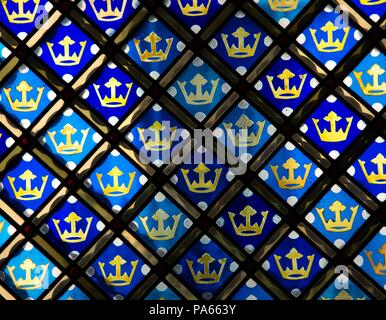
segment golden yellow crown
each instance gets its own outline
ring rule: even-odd
[[[103,262],[98,262],[100,269],[106,285],[111,286],[117,287],[130,285],[136,269],[139,260],[132,261],[130,262],[132,269],[129,276],[125,271],[122,275],[122,266],[128,262],[119,255],[117,255],[108,263],[115,268],[115,274],[110,273],[107,277],[105,270],[104,271],[105,263]]]
[[[38,267],[39,272],[40,276],[32,277],[32,271],[36,269],[37,266],[31,259],[27,258],[19,266],[19,268],[25,271],[25,278],[21,278],[17,279],[14,274],[15,266],[7,266],[10,276],[16,288],[20,290],[32,290],[41,288],[48,269],[49,263]]]
[[[82,138],[81,142],[77,141],[73,142],[73,136],[79,131],[70,124],[66,123],[60,132],[64,137],[64,142],[57,143],[55,136],[57,132],[52,130],[52,132],[48,131],[47,133],[51,140],[54,146],[57,153],[62,154],[68,155],[79,154],[83,152],[83,148],[87,138],[90,128],[85,129],[81,130]]]
[[[198,181],[190,182],[188,175],[190,171],[189,169],[180,169],[183,175],[186,183],[190,191],[196,193],[210,193],[215,191],[217,187],[222,172],[222,168],[215,169],[215,177],[214,181],[210,180],[206,181],[204,176],[211,171],[204,163],[200,163],[193,171],[198,174]]]
[[[384,167],[386,164],[386,159],[383,155],[383,154],[379,153],[375,158],[370,161],[377,166],[378,173],[372,172],[369,175],[365,166],[366,162],[361,160],[358,160],[358,161],[363,172],[369,184],[386,184],[386,174],[384,171]]]
[[[239,147],[252,147],[258,145],[260,141],[265,125],[265,120],[256,122],[258,129],[257,133],[252,133],[248,136],[248,129],[255,123],[247,117],[249,116],[242,114],[238,120],[235,124],[238,128],[239,133],[235,134],[233,128],[232,130],[233,124],[231,123],[224,123],[224,126],[230,139],[234,146]]]
[[[140,217],[140,219],[145,229],[145,230],[148,235],[149,239],[162,241],[163,240],[169,240],[174,238],[180,219],[182,214],[174,215],[170,218],[174,221],[172,226],[165,226],[165,224],[168,220],[170,216],[162,209],[158,209],[152,217],[153,220],[157,222],[157,228],[150,229],[147,223],[149,217]]]
[[[55,219],[52,220],[60,237],[63,242],[72,243],[76,243],[83,242],[86,240],[93,218],[94,217],[90,217],[86,218],[87,223],[87,227],[84,231],[81,229],[77,230],[77,223],[83,220],[82,218],[74,212],[72,212],[63,220],[70,225],[70,231],[66,230],[62,232],[59,226],[61,220]]]
[[[38,93],[36,99],[31,98],[28,101],[28,94],[34,89],[27,81],[23,80],[16,86],[16,90],[21,94],[21,100],[16,99],[14,100],[12,99],[11,94],[12,88],[3,88],[6,97],[11,107],[14,111],[25,112],[29,112],[37,110],[44,91],[45,87],[39,87],[36,89]]]
[[[40,199],[42,196],[48,179],[48,175],[42,177],[42,184],[40,188],[38,187],[32,188],[32,182],[36,177],[33,172],[27,169],[24,173],[19,176],[21,180],[25,181],[25,189],[20,187],[17,191],[14,183],[16,178],[8,176],[8,180],[16,198],[16,199],[24,201],[28,201]]]
[[[129,173],[130,180],[128,184],[128,185],[123,184],[125,183],[119,184],[119,177],[123,175],[123,173],[116,165],[113,169],[108,172],[108,175],[113,178],[113,183],[112,185],[108,184],[109,185],[104,186],[102,179],[103,178],[103,174],[97,173],[96,175],[99,183],[103,192],[106,196],[115,197],[121,196],[129,193],[136,174],[136,172],[133,172]]]
[[[271,10],[281,12],[286,12],[296,10],[296,9],[298,5],[298,0],[268,0]]]
[[[365,254],[369,261],[375,273],[375,274],[379,275],[384,276],[386,275],[386,242],[378,249],[378,253],[383,257],[383,264],[380,263],[376,264],[375,263],[373,259],[373,251],[365,251]]]
[[[201,74],[197,73],[190,82],[196,89],[196,93],[192,92],[188,94],[186,88],[186,81],[182,82],[178,81],[177,82],[185,99],[188,104],[193,105],[203,105],[212,104],[214,96],[220,79],[212,80],[210,81],[212,88],[210,92],[208,91],[203,92],[203,86],[208,83],[208,80],[204,78]]]
[[[329,21],[323,26],[319,29],[327,34],[327,41],[323,39],[319,41],[316,37],[317,30],[311,28],[309,29],[314,42],[319,52],[338,52],[343,50],[347,40],[351,27],[349,26],[343,28],[344,34],[343,39],[334,39],[334,32],[340,29],[336,26],[335,26],[333,22]]]
[[[354,299],[346,290],[341,290],[335,297],[333,300],[341,300],[345,301],[352,300],[366,300],[366,297]],[[332,300],[329,298],[321,297],[322,300]]]
[[[306,74],[299,75],[301,82],[298,88],[294,85],[295,86],[290,87],[290,79],[295,78],[293,77],[297,76],[288,69],[284,69],[282,73],[276,77],[283,81],[283,87],[274,88],[273,81],[274,77],[267,75],[266,77],[270,87],[273,94],[276,99],[286,100],[299,98],[303,88],[305,81],[308,75]]]
[[[308,262],[308,266],[299,268],[298,265],[298,260],[302,258],[303,256],[296,248],[292,248],[285,256],[287,259],[291,260],[291,268],[288,267],[284,270],[280,262],[282,257],[274,254],[274,258],[277,265],[280,273],[283,279],[291,280],[295,280],[308,279],[309,275],[314,259],[315,255],[307,256]]]
[[[386,93],[386,83],[384,80],[381,84],[380,81],[380,76],[381,76],[385,73],[385,69],[384,69],[378,64],[374,64],[368,71],[367,69],[367,74],[371,76],[373,81],[373,84],[367,83],[366,86],[363,82],[362,78],[363,72],[358,72],[354,71],[353,73],[359,84],[361,89],[365,95],[372,96],[378,96],[385,95]]]
[[[103,107],[112,108],[124,107],[127,103],[132,87],[133,83],[126,83],[125,85],[127,89],[127,91],[126,96],[121,95],[117,96],[117,89],[122,86],[122,83],[117,80],[116,78],[112,77],[111,77],[108,82],[107,82],[103,85],[110,90],[110,97],[106,95],[102,99],[102,97],[99,91],[100,87],[100,85],[94,84],[93,85],[97,95],[100,102]]]
[[[137,128],[138,132],[146,150],[158,151],[169,150],[173,144],[174,138],[176,134],[177,127],[172,127],[169,132],[165,132],[166,127],[161,123],[159,121],[155,121],[148,129],[142,128]],[[149,130],[150,132],[154,134],[154,138],[146,139],[144,134],[145,130]],[[161,140],[161,136],[163,137]]]
[[[139,56],[142,62],[161,62],[167,60],[169,52],[170,52],[173,40],[173,38],[166,39],[167,47],[165,51],[161,49],[157,51],[157,43],[161,42],[162,38],[156,33],[153,30],[148,36],[144,38],[144,41],[150,44],[150,52],[146,49],[142,52],[140,45],[141,40],[135,39],[134,40],[135,45]]]
[[[34,22],[35,17],[39,7],[40,1],[41,0],[11,0],[10,2],[16,3],[18,8],[18,11],[14,11],[11,13],[7,6],[9,0],[1,0],[5,13],[10,23],[19,24],[25,24]],[[24,5],[30,1],[34,3],[35,5],[32,11],[27,10],[26,12]]]
[[[341,129],[337,130],[337,124],[342,118],[332,111],[327,114],[323,119],[330,123],[330,131],[326,131],[328,130],[324,128],[323,133],[320,129],[318,124],[320,120],[318,119],[312,118],[314,124],[319,135],[321,140],[325,142],[338,142],[345,141],[347,138],[353,121],[353,117],[346,118],[347,124],[346,130]]]
[[[186,259],[186,262],[194,280],[198,284],[213,284],[219,282],[223,273],[227,258],[223,258],[217,260],[220,265],[220,269],[216,272],[215,270],[210,273],[210,264],[216,261],[209,253],[204,253],[201,257],[197,259],[197,262],[203,266],[203,272],[199,271],[196,273],[193,268],[193,261]]]
[[[304,164],[305,173],[304,177],[299,176],[295,178],[295,170],[300,167],[299,163],[293,158],[289,158],[282,166],[284,169],[288,170],[288,177],[284,177],[280,178],[278,174],[278,165],[270,165],[271,169],[278,183],[279,188],[284,189],[299,189],[303,188],[305,184],[309,174],[312,164]]]
[[[182,3],[182,0],[177,0],[178,3],[183,15],[188,16],[203,16],[207,14],[210,7],[211,1],[212,0],[199,0],[202,2],[199,6],[198,4],[198,0],[191,0],[193,4],[186,4],[185,7]]]
[[[373,6],[381,4],[386,3],[386,0],[359,0],[362,5]]]
[[[75,52],[71,55],[70,49],[72,45],[77,43],[69,36],[65,36],[59,43],[63,48],[63,54],[56,55],[53,49],[54,44],[49,42],[47,44],[49,51],[53,59],[55,64],[59,66],[74,66],[79,64],[82,58],[87,42],[87,41],[78,42],[81,48],[80,52]]]
[[[236,213],[228,212],[229,217],[236,234],[243,237],[257,236],[261,234],[264,228],[269,211],[261,211],[261,215],[263,219],[260,225],[257,222],[252,225],[251,222],[251,217],[257,214],[257,211],[248,205],[238,214],[245,218],[245,224],[236,225],[235,219]]]
[[[316,208],[316,210],[321,219],[324,226],[327,231],[336,232],[345,232],[351,230],[358,210],[359,209],[359,205],[350,208],[351,214],[349,219],[346,218],[342,220],[342,214],[346,209],[343,203],[336,199],[329,208],[335,215],[335,219],[330,219],[327,221],[324,215],[325,209],[323,208]]]
[[[238,45],[232,45],[230,46],[227,39],[229,35],[223,33],[221,36],[223,41],[229,57],[238,58],[246,58],[254,56],[261,36],[261,32],[259,33],[253,34],[254,40],[253,46],[245,44],[246,38],[249,38],[250,33],[246,31],[243,27],[239,27],[231,34],[234,38],[238,39]]]
[[[106,3],[106,10],[101,9],[97,9],[95,4],[95,0],[89,0],[92,8],[98,20],[106,22],[117,21],[121,19],[122,19],[126,7],[127,1],[128,0],[122,0],[122,4],[120,8],[118,6],[113,9],[113,4],[114,0],[104,0]]]

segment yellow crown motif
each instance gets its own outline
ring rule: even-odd
[[[373,259],[373,251],[365,251],[365,254],[369,261],[375,273],[375,274],[379,275],[384,276],[386,275],[386,242],[378,249],[378,253],[382,256],[383,256],[383,264],[379,263],[377,264],[376,265]]]
[[[15,266],[7,266],[9,273],[14,284],[17,289],[22,290],[32,290],[41,288],[48,269],[49,263],[44,265],[39,266],[39,271],[40,277],[38,276],[32,277],[32,271],[36,269],[37,265],[30,259],[28,258],[23,261],[23,263],[19,265],[19,268],[25,271],[25,279],[21,278],[17,279],[14,274]]]
[[[281,12],[286,12],[296,10],[296,9],[298,5],[298,0],[268,0],[271,10]]]
[[[63,242],[72,243],[76,243],[83,242],[86,240],[93,218],[94,217],[90,217],[86,218],[87,223],[87,227],[84,231],[81,229],[77,230],[76,228],[78,222],[82,221],[82,218],[74,212],[72,212],[63,220],[70,225],[70,231],[66,230],[62,232],[59,226],[61,220],[53,219],[53,222],[60,237]]]
[[[162,134],[166,128],[166,127],[162,125],[159,121],[155,121],[148,129],[142,128],[137,128],[138,132],[146,150],[158,151],[169,150],[173,144],[174,138],[176,134],[177,127],[171,127],[169,133]],[[154,138],[149,138],[147,141],[144,134],[145,130],[149,130],[150,132],[154,133]],[[163,137],[161,140],[161,136]]]
[[[115,0],[104,0],[106,3],[106,10],[100,9],[98,10],[95,5],[95,0],[90,0],[90,4],[98,20],[106,22],[117,21],[121,19],[122,19],[125,9],[126,8],[127,0],[123,0],[121,8],[118,7],[118,6],[113,9],[113,4]]]
[[[112,108],[124,107],[127,103],[132,87],[133,83],[126,83],[125,85],[127,89],[127,91],[126,96],[121,95],[117,96],[117,88],[121,87],[122,85],[123,84],[116,79],[117,78],[111,77],[108,82],[105,83],[104,86],[109,89],[111,93],[110,97],[106,95],[102,99],[102,97],[99,91],[100,87],[100,85],[94,84],[93,85],[101,104],[103,107]]]
[[[23,80],[19,84],[15,89],[21,94],[21,100],[16,99],[14,100],[12,99],[11,94],[12,88],[3,88],[4,92],[9,103],[11,107],[14,111],[25,112],[29,112],[37,110],[44,91],[45,87],[39,87],[36,89],[38,93],[36,99],[31,98],[28,101],[28,94],[34,89],[28,82]]]
[[[381,4],[386,3],[386,0],[360,0],[360,2],[362,5],[373,6]]]
[[[208,83],[208,80],[204,78],[201,74],[197,73],[190,82],[196,89],[196,93],[192,92],[188,94],[186,88],[186,81],[182,82],[178,81],[177,82],[185,99],[188,104],[193,105],[203,105],[212,104],[214,96],[220,79],[212,80],[210,82],[212,86],[211,92],[207,91],[203,92],[203,86]]]
[[[324,226],[327,231],[336,232],[345,232],[351,230],[358,210],[359,209],[359,205],[350,208],[351,214],[349,219],[346,218],[342,220],[341,215],[346,210],[346,206],[341,202],[337,200],[333,202],[329,208],[335,215],[335,219],[326,220],[324,214],[325,208],[316,208],[316,210],[321,219]]]
[[[352,300],[366,300],[366,297],[354,299],[346,290],[341,290],[335,297],[333,300],[341,300],[345,301]],[[321,297],[322,300],[332,300],[329,298]]]
[[[222,38],[229,57],[238,58],[242,58],[253,57],[257,48],[258,43],[262,33],[253,34],[254,40],[253,46],[249,45],[245,45],[245,40],[249,37],[250,33],[246,31],[243,27],[239,27],[231,34],[234,38],[238,39],[238,43],[237,48],[234,44],[230,46],[227,40],[229,34],[221,34]]]
[[[17,191],[14,183],[16,179],[13,177],[8,176],[8,179],[15,196],[17,200],[27,201],[36,200],[41,198],[43,194],[48,178],[48,176],[44,176],[40,179],[42,179],[42,184],[39,190],[39,187],[32,188],[32,182],[36,177],[33,172],[27,169],[24,173],[19,176],[21,180],[25,181],[25,190],[20,187]]]
[[[314,259],[315,255],[307,256],[308,264],[307,268],[303,267],[299,268],[298,265],[298,260],[302,258],[303,256],[296,248],[292,248],[285,256],[287,259],[291,260],[291,269],[288,267],[284,270],[280,262],[282,257],[274,254],[274,258],[277,265],[280,273],[283,278],[289,280],[296,280],[307,279],[309,275]]]
[[[283,87],[274,88],[273,81],[274,77],[267,75],[266,77],[270,87],[273,94],[276,99],[287,100],[299,98],[303,88],[305,81],[308,75],[306,74],[299,75],[301,82],[298,88],[294,85],[295,86],[290,87],[290,79],[295,78],[293,77],[297,76],[288,69],[284,69],[282,73],[276,77],[283,81]]]
[[[270,165],[271,169],[278,183],[280,189],[299,189],[303,188],[305,184],[309,174],[312,164],[304,164],[305,173],[303,178],[299,176],[295,178],[295,170],[300,167],[299,163],[293,158],[289,158],[282,166],[284,169],[288,170],[288,177],[284,177],[280,178],[278,174],[278,165]]]
[[[384,167],[386,164],[386,159],[383,155],[383,154],[379,153],[375,158],[370,161],[377,166],[378,173],[372,172],[369,175],[368,173],[365,166],[366,162],[361,160],[358,160],[358,161],[367,180],[369,184],[386,184],[386,174],[384,171]]]
[[[257,211],[248,205],[240,212],[240,216],[245,217],[245,224],[236,225],[235,219],[236,213],[228,212],[229,217],[233,227],[235,231],[238,236],[248,237],[253,236],[257,236],[261,234],[264,228],[269,211],[262,211],[260,215],[264,218],[259,226],[257,222],[252,225],[251,222],[251,217],[257,214]]]
[[[40,1],[40,0],[1,0],[5,13],[10,23],[19,24],[25,24],[34,22],[35,17],[39,7]],[[17,10],[19,11],[14,11],[11,13],[7,6],[8,2],[8,1],[17,4]],[[35,5],[32,11],[25,11],[25,9],[24,5],[30,1],[34,3]]]
[[[108,175],[113,178],[113,184],[111,185],[109,184],[105,186],[104,185],[102,181],[103,174],[97,173],[96,175],[103,192],[106,196],[115,197],[125,195],[129,193],[136,174],[136,172],[133,172],[129,173],[130,180],[127,186],[123,182],[120,186],[119,181],[119,177],[123,175],[123,173],[116,165],[113,169],[108,172]]]
[[[199,271],[196,273],[193,268],[193,261],[186,259],[186,262],[194,280],[198,284],[211,284],[218,283],[221,279],[222,274],[227,260],[227,258],[223,258],[217,260],[220,265],[220,268],[218,272],[214,271],[210,272],[210,264],[216,261],[209,253],[204,253],[201,257],[197,259],[197,262],[203,266],[203,272]]]
[[[381,84],[380,81],[380,76],[381,76],[385,73],[385,69],[384,69],[378,64],[374,64],[368,71],[367,69],[367,74],[371,76],[373,80],[373,84],[367,83],[366,86],[363,82],[362,78],[363,72],[358,72],[354,71],[354,75],[357,80],[359,84],[361,89],[365,95],[372,96],[378,96],[385,95],[386,93],[386,83],[384,80]]]
[[[329,21],[323,26],[319,29],[327,34],[327,41],[323,39],[319,41],[316,37],[316,29],[309,29],[314,42],[319,52],[338,52],[343,50],[347,40],[351,27],[349,26],[343,28],[344,35],[342,40],[338,39],[334,40],[334,32],[340,29],[336,26],[335,26],[333,22]]]
[[[52,130],[52,132],[48,131],[47,133],[51,140],[58,154],[63,154],[68,155],[79,154],[83,152],[83,148],[87,138],[90,128],[85,129],[81,130],[82,138],[81,142],[77,141],[73,142],[73,136],[79,131],[70,124],[65,124],[60,133],[65,137],[64,144],[62,141],[58,144],[55,137],[57,132]]]
[[[71,37],[67,36],[65,36],[59,43],[63,48],[64,54],[60,54],[56,55],[54,52],[53,48],[54,44],[47,41],[47,45],[55,64],[59,66],[74,66],[79,64],[82,58],[87,42],[87,41],[78,42],[81,48],[81,49],[79,53],[74,52],[73,54],[70,53],[70,49],[72,45],[76,44],[76,43]]]
[[[170,52],[173,40],[173,38],[166,39],[167,47],[165,51],[161,49],[157,51],[157,43],[161,42],[162,38],[153,31],[146,37],[145,37],[144,41],[150,44],[150,51],[146,50],[142,51],[140,45],[141,40],[135,39],[134,40],[135,45],[139,56],[142,62],[161,62],[167,60],[169,52]]]
[[[105,263],[103,262],[98,262],[99,266],[105,282],[109,286],[113,286],[117,287],[130,285],[136,269],[139,260],[131,261],[132,270],[129,276],[126,272],[122,274],[122,266],[128,262],[119,255],[117,255],[108,263],[115,268],[115,276],[111,272],[107,277],[105,270],[104,271]]]
[[[180,169],[183,175],[186,183],[190,191],[196,193],[210,193],[215,191],[217,187],[222,172],[222,168],[215,169],[215,177],[214,181],[209,180],[205,182],[205,175],[211,171],[204,163],[200,163],[193,171],[198,174],[198,181],[194,181],[191,183],[188,177],[190,169]]]
[[[239,133],[235,134],[233,128],[232,130],[233,124],[231,123],[224,123],[224,126],[230,139],[234,146],[239,147],[252,147],[258,145],[260,141],[265,125],[265,120],[256,122],[258,129],[257,133],[252,133],[248,136],[248,130],[254,123],[249,117],[243,114],[235,124],[238,128]]]
[[[346,118],[347,124],[346,130],[341,129],[337,130],[337,124],[342,118],[332,111],[327,114],[323,119],[330,123],[330,131],[325,130],[321,131],[318,124],[320,120],[313,118],[313,122],[320,137],[321,141],[328,142],[338,142],[345,141],[347,138],[353,121],[353,117]]]
[[[185,7],[182,3],[182,0],[177,0],[180,8],[184,16],[203,16],[207,14],[210,7],[211,1],[212,0],[201,0],[202,2],[199,6],[198,4],[198,0],[191,0],[193,4],[186,4]]]
[[[151,240],[169,240],[174,238],[180,219],[182,214],[174,215],[172,217],[173,223],[172,227],[168,226],[165,229],[165,222],[171,217],[164,210],[160,209],[152,216],[153,220],[157,222],[158,225],[157,228],[152,228],[150,231],[148,224],[147,225],[148,218],[147,216],[143,217],[139,217],[148,235]]]

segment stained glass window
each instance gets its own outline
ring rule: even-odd
[[[386,26],[386,2],[381,0],[78,0],[0,0],[0,295],[1,299],[84,300],[289,300],[381,300],[386,298],[386,175],[386,57],[386,43],[383,37]]]

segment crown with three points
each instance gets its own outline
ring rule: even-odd
[[[384,276],[386,275],[386,242],[378,249],[378,253],[382,256],[383,256],[383,264],[380,263],[376,264],[375,263],[373,259],[373,251],[365,251],[365,254],[369,261],[375,273],[375,274],[379,275]]]
[[[381,84],[380,81],[380,76],[381,76],[385,73],[385,69],[384,69],[378,64],[374,64],[368,71],[367,69],[367,74],[371,76],[373,80],[373,84],[367,83],[366,86],[363,82],[362,78],[363,72],[358,72],[354,71],[353,73],[359,84],[361,89],[365,95],[372,96],[378,96],[385,95],[386,93],[386,83],[384,80]]]
[[[182,0],[177,0],[180,8],[184,16],[203,16],[207,14],[210,7],[211,1],[212,0],[199,0],[203,2],[199,6],[198,4],[198,0],[192,0],[192,4],[186,4],[185,7],[182,3]]]
[[[144,38],[144,41],[150,44],[150,52],[146,49],[142,52],[140,45],[141,40],[135,39],[134,40],[135,45],[139,56],[142,62],[161,62],[167,60],[169,52],[170,52],[173,40],[173,38],[166,39],[167,47],[165,51],[161,49],[157,51],[157,43],[161,42],[162,38],[156,33],[153,30],[148,36]]]
[[[204,176],[211,171],[204,163],[200,163],[193,171],[198,174],[198,181],[190,182],[188,175],[190,171],[189,169],[180,169],[183,175],[186,183],[190,191],[196,193],[210,193],[215,191],[221,176],[222,168],[218,168],[214,170],[215,172],[215,177],[214,181],[210,180],[206,181]]]
[[[236,213],[228,212],[229,217],[236,234],[243,237],[257,236],[261,234],[264,228],[269,211],[261,211],[261,215],[263,219],[259,226],[257,222],[252,225],[251,222],[251,218],[257,214],[257,211],[248,205],[238,214],[245,218],[245,224],[236,225],[235,219]]]
[[[343,39],[334,39],[334,32],[340,29],[336,26],[335,26],[333,22],[329,21],[323,26],[319,29],[327,34],[327,41],[323,39],[319,41],[316,37],[316,29],[309,29],[314,42],[319,52],[338,52],[343,50],[347,40],[351,28],[352,27],[348,26],[342,29],[344,33]]]
[[[296,9],[298,5],[298,0],[268,0],[271,10],[280,12],[284,12],[296,10]]]
[[[165,227],[165,223],[167,222],[170,217],[168,213],[161,209],[160,209],[151,217],[157,224],[157,228],[150,229],[147,223],[149,217],[139,217],[148,235],[151,240],[169,240],[174,238],[180,219],[182,214],[174,215],[170,218],[174,221],[172,226]]]
[[[342,118],[332,111],[327,114],[323,119],[330,123],[330,131],[326,131],[328,130],[324,128],[323,133],[320,129],[318,124],[320,120],[318,119],[312,119],[318,133],[320,137],[321,141],[328,142],[339,142],[344,141],[347,139],[351,126],[353,119],[353,117],[346,118],[347,124],[346,130],[341,129],[337,130],[337,124]]]
[[[104,271],[105,263],[103,262],[98,262],[99,266],[105,282],[109,286],[113,286],[117,287],[130,285],[136,269],[139,260],[132,261],[130,262],[132,269],[129,276],[126,272],[122,274],[122,266],[128,262],[119,255],[117,255],[108,263],[115,268],[115,275],[111,273],[107,276],[105,270]]]
[[[90,128],[85,129],[81,130],[82,138],[81,142],[77,141],[73,142],[73,136],[79,131],[69,123],[64,126],[60,132],[64,137],[64,142],[57,143],[55,136],[57,132],[52,130],[52,132],[48,131],[47,133],[51,140],[58,154],[63,154],[68,155],[79,154],[83,152],[83,148],[87,138]]]
[[[235,124],[239,129],[238,130],[239,132],[235,134],[234,129],[232,129],[233,123],[224,123],[224,126],[230,139],[234,146],[239,147],[252,147],[258,145],[262,135],[265,124],[265,120],[256,122],[258,129],[257,133],[252,133],[248,136],[248,129],[255,123],[247,117],[249,116],[242,114],[238,120]]]
[[[362,5],[370,6],[382,4],[386,2],[386,0],[359,0]]]
[[[83,220],[82,218],[74,212],[72,212],[63,220],[70,225],[70,231],[66,230],[62,232],[59,226],[61,220],[55,219],[52,220],[60,237],[63,242],[72,243],[76,243],[83,242],[86,240],[93,218],[93,217],[86,218],[87,224],[86,228],[84,231],[81,229],[77,230],[77,223]]]
[[[20,290],[32,290],[41,288],[46,275],[48,269],[49,263],[44,265],[39,266],[39,273],[40,277],[38,276],[33,277],[31,272],[37,268],[37,266],[31,259],[27,258],[19,266],[19,268],[25,271],[25,279],[21,278],[17,279],[14,274],[15,266],[7,266],[8,271],[13,282],[16,288]]]
[[[40,0],[1,0],[5,13],[10,23],[19,24],[25,24],[34,22],[35,17],[39,7],[40,1]],[[10,11],[7,6],[8,2],[8,1],[17,4],[17,11],[12,11],[12,14]],[[35,4],[32,10],[27,10],[26,12],[24,5],[29,2],[33,2]]]
[[[123,175],[123,172],[116,166],[108,172],[108,175],[113,178],[113,184],[111,185],[109,184],[105,186],[104,185],[102,181],[103,174],[97,173],[96,175],[99,183],[104,194],[104,195],[112,197],[116,197],[124,195],[129,193],[136,174],[136,172],[133,172],[129,173],[130,180],[127,186],[123,182],[120,186],[119,181],[119,177]]]
[[[82,58],[87,42],[87,41],[78,42],[81,48],[80,52],[75,52],[71,55],[70,49],[72,45],[77,44],[70,36],[65,36],[59,43],[63,48],[63,54],[56,55],[53,49],[54,44],[47,41],[47,45],[55,64],[59,66],[74,66],[79,64]]]
[[[114,0],[104,0],[105,3],[106,1],[106,10],[102,9],[98,10],[95,4],[95,0],[90,0],[90,4],[98,20],[106,22],[117,21],[121,19],[122,19],[126,6],[127,2],[127,0],[123,0],[120,9],[117,5],[113,10],[113,6]]]
[[[280,262],[282,257],[274,254],[274,258],[277,265],[280,273],[283,279],[292,280],[296,280],[307,279],[309,275],[314,259],[315,255],[307,256],[308,262],[308,266],[299,268],[298,265],[298,260],[302,258],[303,256],[296,248],[292,248],[285,256],[287,259],[291,260],[291,267],[292,268],[288,267],[284,270]]]
[[[31,98],[28,101],[28,94],[34,89],[28,82],[23,80],[16,86],[16,90],[21,94],[21,100],[17,99],[13,100],[11,94],[12,88],[2,88],[5,94],[9,104],[14,111],[25,112],[31,112],[37,110],[45,88],[44,86],[36,88],[37,92],[37,96],[36,99]]]
[[[359,298],[355,299],[345,290],[341,290],[335,297],[333,300],[341,300],[345,301],[354,300],[366,300],[366,297]],[[321,297],[322,300],[332,300],[329,298]]]
[[[94,88],[102,106],[104,107],[111,108],[115,108],[122,107],[126,106],[131,90],[133,83],[126,83],[125,86],[127,90],[126,96],[121,95],[117,96],[117,89],[122,86],[122,83],[117,80],[116,78],[112,77],[111,77],[108,82],[107,82],[103,85],[111,91],[110,97],[106,95],[103,99],[99,91],[101,85],[93,84]]]
[[[25,181],[25,189],[20,187],[17,191],[14,183],[16,178],[8,176],[8,180],[16,198],[16,199],[24,201],[28,201],[40,199],[42,196],[48,179],[48,175],[42,177],[42,184],[39,190],[39,187],[32,188],[32,182],[36,177],[33,172],[27,169],[24,173],[19,176],[21,180]]]
[[[218,259],[217,261],[220,265],[220,268],[218,272],[214,271],[210,272],[210,264],[216,261],[210,254],[205,252],[201,257],[197,259],[197,262],[203,266],[203,272],[199,271],[196,273],[193,268],[193,261],[186,259],[186,262],[194,280],[198,284],[211,284],[218,283],[221,279],[222,274],[227,260],[227,258]]]
[[[303,88],[305,81],[307,77],[307,74],[298,75],[301,80],[299,87],[293,86],[290,89],[290,79],[295,78],[293,77],[297,76],[288,69],[284,69],[282,73],[276,77],[283,81],[283,87],[274,88],[273,81],[274,77],[267,75],[266,77],[270,87],[273,94],[276,99],[287,100],[299,98]]]
[[[169,132],[165,132],[166,127],[159,121],[155,121],[148,129],[142,128],[137,128],[138,132],[146,150],[158,151],[169,150],[173,144],[174,138],[176,134],[177,127],[170,128]],[[146,140],[146,138],[144,134],[145,130],[149,130],[149,133],[154,133],[154,138],[150,138]]]
[[[220,79],[212,80],[210,82],[212,86],[211,92],[207,91],[203,92],[203,86],[207,84],[208,80],[204,78],[201,74],[197,73],[190,82],[196,89],[196,93],[192,92],[188,94],[186,88],[186,81],[182,82],[178,81],[177,82],[185,99],[188,104],[193,105],[203,105],[212,104],[214,96]]]
[[[305,184],[309,174],[312,164],[312,163],[303,165],[305,172],[304,177],[299,176],[295,178],[295,170],[299,168],[300,164],[293,158],[289,158],[282,166],[284,169],[288,170],[288,177],[284,177],[280,178],[278,174],[278,165],[270,165],[271,169],[278,183],[280,189],[299,189],[303,188]]]
[[[335,200],[328,209],[335,214],[335,220],[331,219],[327,220],[324,215],[325,209],[323,208],[316,208],[316,210],[321,219],[322,222],[326,230],[332,232],[345,232],[351,230],[358,210],[359,209],[359,205],[350,208],[351,214],[349,219],[346,218],[342,220],[342,214],[346,209],[346,207],[341,201]]]
[[[369,175],[365,167],[366,161],[358,160],[358,161],[367,180],[369,184],[386,184],[386,174],[384,171],[384,167],[386,164],[386,159],[383,155],[383,154],[379,153],[375,158],[370,161],[377,166],[378,173],[372,172]]]
[[[249,37],[250,33],[246,31],[243,27],[239,27],[231,34],[234,38],[238,39],[238,44],[230,46],[227,40],[229,34],[222,34],[221,36],[223,41],[229,57],[238,58],[244,58],[253,57],[257,48],[258,43],[261,36],[261,32],[259,33],[253,34],[254,41],[253,46],[245,44],[245,39]]]

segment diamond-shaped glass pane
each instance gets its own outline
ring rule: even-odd
[[[342,274],[337,277],[334,280],[324,291],[320,296],[318,300],[370,300],[370,298],[352,281],[344,274]]]
[[[250,279],[236,292],[234,296],[233,294],[232,300],[273,300],[273,298],[259,285],[258,285],[256,281],[252,279]]]
[[[146,300],[181,300],[165,283],[161,282],[153,289],[145,299]]]

